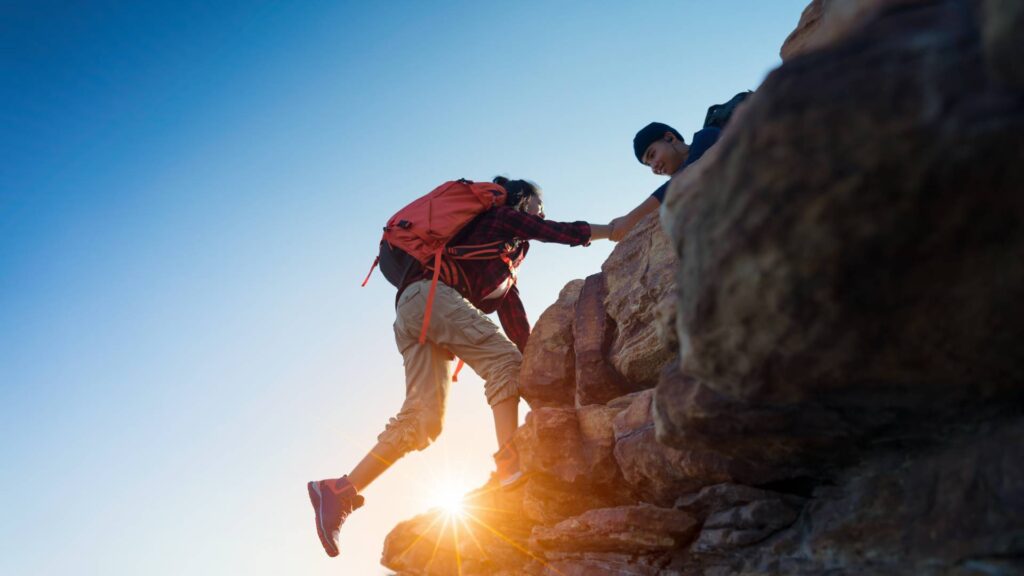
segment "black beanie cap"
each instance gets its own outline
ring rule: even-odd
[[[638,161],[643,165],[643,156],[649,146],[653,143],[663,138],[665,133],[669,132],[675,135],[682,143],[686,141],[679,132],[670,126],[657,122],[652,122],[636,133],[633,142],[634,152]]]

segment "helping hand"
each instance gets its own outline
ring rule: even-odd
[[[625,216],[613,219],[609,225],[611,226],[612,230],[609,238],[611,241],[618,242],[622,240],[630,230],[631,226],[626,217]]]

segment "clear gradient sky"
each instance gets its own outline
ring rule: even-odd
[[[597,2],[209,2],[68,3],[39,0],[0,7],[0,463],[0,575],[173,575],[384,574],[378,563],[384,537],[395,523],[426,510],[436,483],[478,485],[486,480],[495,446],[481,380],[468,372],[453,390],[445,432],[434,447],[406,458],[366,493],[367,503],[344,528],[341,559],[327,559],[316,538],[304,482],[347,472],[402,402],[404,382],[392,332],[393,290],[379,274],[360,290],[386,218],[406,202],[451,178],[527,177],[543,185],[550,219],[607,222],[640,202],[662,181],[638,165],[630,150],[633,133],[652,119],[670,123],[687,136],[700,128],[707,106],[761,83],[808,0]],[[519,280],[530,318],[535,320],[566,282],[596,272],[612,246],[599,242],[589,249],[536,244]]]

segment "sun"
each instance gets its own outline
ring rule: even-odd
[[[438,489],[432,498],[434,507],[438,508],[445,514],[451,517],[461,517],[465,514],[464,499],[465,495],[463,490],[455,486],[447,486]]]

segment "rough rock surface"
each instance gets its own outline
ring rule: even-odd
[[[797,496],[779,493],[737,484],[722,484],[704,488],[699,492],[682,497],[676,502],[676,507],[690,512],[703,520],[700,537],[690,549],[698,553],[719,553],[761,542],[773,534],[793,524],[802,510],[804,499]]]
[[[674,549],[688,543],[698,530],[698,523],[690,514],[682,510],[642,505],[591,510],[579,516],[565,520],[552,527],[541,527],[534,530],[532,538],[542,549],[563,549],[605,552],[639,552]]]
[[[664,304],[674,301],[675,284],[674,280],[677,260],[668,237],[662,230],[656,215],[652,214],[640,222],[614,250],[602,267],[607,286],[606,311],[617,325],[617,332],[609,351],[609,357],[614,366],[636,389],[654,386],[662,367],[675,353],[664,346],[658,327],[658,315]]]
[[[565,484],[580,483],[591,486],[604,486],[615,483],[621,477],[612,454],[614,442],[612,424],[613,410],[599,404],[579,409],[545,408],[530,411],[524,424],[516,433],[515,442],[519,449],[521,466],[526,473],[532,475],[538,474]]]
[[[572,406],[574,402],[575,378],[575,353],[573,345],[573,319],[575,315],[575,305],[584,284],[582,280],[570,281],[561,291],[558,300],[542,313],[533,327],[526,349],[520,374],[519,388],[521,396],[534,408],[546,406]]]
[[[891,405],[925,406],[946,400],[960,402],[1017,387],[1024,377],[1024,324],[1007,320],[1024,317],[1024,226],[1024,196],[1019,193],[1024,174],[1024,118],[1019,95],[1008,94],[986,75],[976,23],[965,16],[964,3],[935,1],[891,11],[840,44],[795,58],[772,73],[745,107],[744,123],[733,127],[703,161],[672,183],[664,212],[680,256],[678,321],[684,372],[735,398],[787,402],[828,395],[845,404],[888,393]]]
[[[1024,96],[1014,52],[1022,43],[1021,4],[1002,0],[814,0],[784,51],[786,58],[734,117],[717,145],[673,181],[661,218],[672,241],[650,219],[618,246],[601,273],[574,284],[537,324],[523,365],[534,408],[514,437],[527,479],[510,492],[488,486],[467,496],[468,514],[458,519],[433,511],[398,525],[386,541],[383,562],[401,574],[521,575],[834,576],[848,575],[1005,576],[1024,574],[1024,226]],[[675,308],[674,339],[658,331]],[[623,381],[609,387],[607,367],[612,365]]]
[[[635,389],[607,358],[616,333],[616,325],[605,309],[605,303],[608,293],[604,272],[590,276],[586,279],[576,305],[576,313],[573,327],[575,358],[576,404],[582,406],[593,404],[603,404]]]
[[[849,462],[855,452],[855,426],[840,412],[810,401],[797,404],[777,404],[736,400],[694,377],[682,374],[677,363],[665,368],[654,394],[653,420],[657,439],[662,444],[688,450],[713,450],[730,461],[731,479],[755,485],[776,481],[811,476],[822,477]],[[880,406],[863,412],[861,420],[876,423],[875,428],[898,419],[899,412]]]
[[[713,449],[702,447],[688,447],[674,448],[655,441],[654,421],[651,406],[654,391],[648,390],[632,395],[632,401],[616,416],[614,424],[615,442],[614,454],[626,483],[642,500],[669,506],[679,494],[695,490],[706,484],[734,480],[736,462]]]

